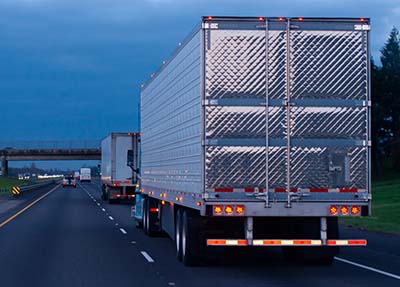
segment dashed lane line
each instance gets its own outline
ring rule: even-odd
[[[154,261],[154,259],[145,251],[141,251],[141,253],[149,263],[153,263]]]
[[[126,229],[120,228],[120,230],[123,234],[127,234],[128,233],[124,230]]]

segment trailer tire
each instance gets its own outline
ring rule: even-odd
[[[182,211],[179,209],[178,209],[176,214],[175,223],[175,240],[176,252],[176,256],[177,260],[181,262],[182,260],[182,217]]]
[[[192,224],[192,218],[190,218],[187,211],[183,211],[182,220],[181,238],[182,244],[182,261],[185,266],[198,266],[200,262],[200,257],[195,251],[199,249],[200,245],[200,241],[198,239],[199,230],[195,224]]]
[[[145,198],[143,205],[143,229],[145,234],[148,235],[148,229],[145,227],[148,225],[147,222],[148,218],[147,217],[148,213],[147,215],[147,205],[148,203],[146,199]]]
[[[143,225],[146,234],[151,237],[158,235],[159,231],[159,229],[156,225],[158,219],[157,215],[155,215],[150,212],[150,208],[155,205],[156,205],[156,201],[154,199],[146,198],[145,201],[144,215],[146,220],[144,220],[144,227]]]

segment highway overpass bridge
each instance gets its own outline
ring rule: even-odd
[[[8,174],[8,161],[51,160],[101,160],[100,140],[88,140],[86,141],[37,141],[15,142],[0,142],[0,154],[2,175],[5,176]]]

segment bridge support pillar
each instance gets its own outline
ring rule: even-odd
[[[3,176],[7,176],[8,174],[8,161],[4,155],[1,159],[1,175]]]

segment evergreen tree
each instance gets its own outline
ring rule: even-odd
[[[396,27],[393,27],[391,31],[387,41],[384,46],[381,50],[381,57],[382,69],[386,72],[397,75],[400,75],[400,45],[399,32]]]

